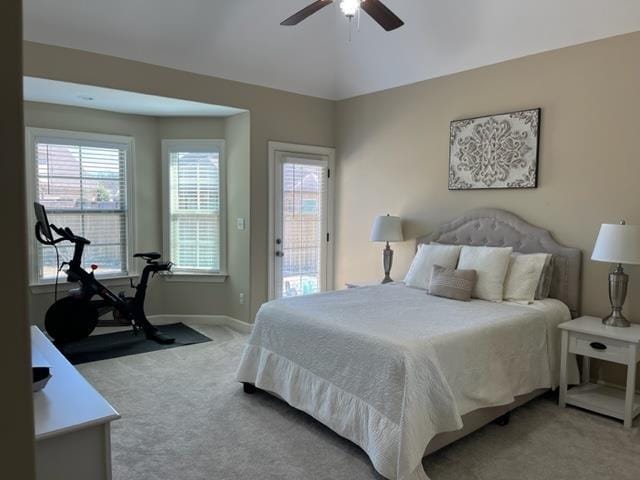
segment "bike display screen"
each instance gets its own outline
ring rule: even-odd
[[[49,241],[53,241],[53,236],[48,219],[45,207],[41,204],[37,202],[34,202],[34,207],[36,218],[41,230],[42,235]]]

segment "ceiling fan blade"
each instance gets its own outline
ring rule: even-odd
[[[292,26],[296,25],[321,9],[331,4],[335,0],[317,0],[285,20],[280,25],[287,26]]]
[[[379,0],[364,0],[361,4],[362,9],[387,31],[392,31],[404,25],[404,22]]]

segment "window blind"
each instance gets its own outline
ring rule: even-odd
[[[321,274],[322,253],[326,242],[323,237],[325,209],[323,200],[326,196],[327,182],[326,168],[319,166],[296,162],[296,158],[290,158],[282,166],[282,198],[283,202],[282,223],[282,239],[284,256],[282,260],[282,296],[294,296],[320,292],[322,287]]]
[[[83,266],[98,265],[97,276],[107,276],[124,275],[128,273],[128,236],[127,165],[129,149],[129,144],[114,144],[82,139],[36,137],[34,144],[35,174],[35,198],[47,208],[50,222],[62,227],[68,227],[76,234],[86,238],[92,242],[84,251]],[[56,255],[53,247],[37,243],[37,278],[40,282],[55,279],[57,267]],[[65,242],[58,245],[61,261],[67,261],[72,257],[73,245]]]
[[[171,260],[175,263],[174,271],[190,271],[198,273],[219,273],[221,269],[221,184],[220,155],[219,151],[181,151],[169,151],[170,227],[170,250]]]

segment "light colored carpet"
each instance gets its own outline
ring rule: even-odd
[[[280,480],[329,479],[365,480],[380,479],[361,450],[301,412],[266,394],[245,395],[240,385],[234,381],[234,374],[245,336],[226,328],[193,326],[215,340],[208,343],[81,365],[79,369],[123,416],[112,425],[114,480],[187,480],[276,479]],[[638,428],[626,431],[617,421],[571,408],[559,409],[550,397],[536,400],[515,411],[508,426],[490,425],[425,459],[425,468],[432,480],[532,480],[593,479],[638,480],[640,476],[640,434]]]

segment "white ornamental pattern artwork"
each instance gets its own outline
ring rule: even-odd
[[[537,173],[540,109],[523,111],[451,122],[450,139],[449,190],[528,188],[537,188]]]

